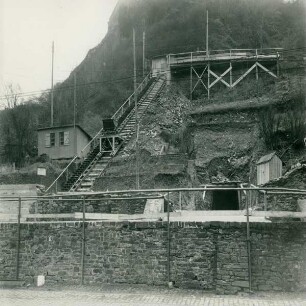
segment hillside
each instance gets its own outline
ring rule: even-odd
[[[83,62],[73,71],[68,79],[61,84],[57,84],[57,91],[55,95],[55,120],[61,124],[72,122],[72,90],[67,88],[73,86],[73,74],[77,73],[77,93],[78,101],[77,112],[78,120],[89,132],[93,133],[99,129],[101,124],[100,117],[110,117],[122,102],[132,91],[133,86],[132,27],[136,28],[137,61],[138,81],[142,79],[142,32],[146,31],[146,59],[160,54],[193,51],[199,49],[204,49],[206,20],[205,11],[209,10],[210,35],[209,44],[210,49],[283,47],[289,49],[299,49],[305,47],[305,13],[303,1],[295,1],[291,3],[284,3],[280,0],[271,0],[262,2],[243,0],[217,0],[204,2],[200,0],[134,0],[124,1],[120,0],[109,21],[109,31],[99,45],[89,51]],[[45,122],[50,118],[47,110],[40,122]],[[150,68],[148,60],[146,71]]]
[[[65,124],[73,122],[73,75],[77,74],[77,123],[81,124],[86,131],[93,135],[101,128],[102,118],[110,117],[133,89],[132,27],[136,29],[137,64],[138,82],[142,80],[142,40],[143,30],[146,34],[146,73],[150,67],[150,60],[154,55],[199,50],[205,49],[206,16],[205,11],[209,10],[209,49],[282,47],[287,49],[283,55],[286,60],[282,64],[283,79],[278,82],[265,81],[262,77],[256,87],[251,81],[245,82],[234,91],[229,92],[217,86],[208,102],[204,91],[197,90],[191,105],[189,99],[189,83],[187,75],[172,79],[174,88],[179,88],[183,106],[176,107],[184,116],[168,131],[161,131],[161,138],[155,140],[156,149],[150,147],[148,151],[155,154],[167,146],[172,129],[180,125],[189,125],[189,121],[184,121],[188,112],[197,111],[207,104],[216,104],[254,99],[265,99],[269,105],[271,100],[279,100],[273,96],[283,97],[289,92],[293,94],[299,91],[301,78],[304,73],[301,63],[305,45],[305,2],[300,0],[285,2],[281,0],[253,1],[241,0],[120,0],[109,20],[109,29],[107,34],[96,47],[90,50],[84,60],[63,83],[55,84],[55,124]],[[1,113],[1,154],[3,162],[15,162],[18,168],[23,165],[26,157],[30,156],[35,161],[37,150],[36,140],[36,127],[49,125],[50,115],[50,95],[44,94],[37,100]],[[169,114],[163,119],[165,126],[172,126],[172,104],[176,101],[170,89],[169,96]],[[154,111],[157,113],[165,111],[161,108]],[[170,153],[176,149],[170,147]],[[291,82],[295,77],[298,82]],[[145,124],[142,129],[148,129]],[[151,118],[147,118],[149,125]],[[157,140],[162,140],[158,145]]]

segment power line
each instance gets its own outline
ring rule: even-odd
[[[129,77],[120,78],[109,81],[99,81],[91,82],[80,84],[79,83],[76,87],[80,87],[93,85],[100,84],[110,84],[126,80],[133,79],[133,76],[129,76]],[[41,93],[46,93],[50,92],[50,89],[45,89],[47,90],[41,90],[37,91],[27,92],[17,94],[19,98],[20,97],[33,96],[33,95]],[[54,89],[54,92],[65,90],[70,90],[75,87],[74,86],[75,85],[68,85],[70,86],[66,86]],[[0,100],[6,99],[8,97],[14,96],[15,94],[13,95],[8,95],[0,96]],[[141,74],[138,75],[141,76]]]
[[[111,84],[122,81],[126,80],[133,79],[133,76],[127,76],[129,77],[120,78],[109,81],[97,81],[80,84],[79,83],[76,87],[81,87],[94,85],[101,84]],[[32,91],[28,92],[18,93],[18,97],[32,97],[30,96],[46,93],[48,93],[52,90],[48,89],[47,89],[45,90]],[[67,86],[62,86],[59,88],[54,88],[54,92],[64,91],[65,90],[70,90],[75,87],[74,86],[75,85],[71,85]],[[278,53],[290,53],[295,52],[298,50],[306,50],[305,46],[302,48],[297,48],[282,50]],[[16,94],[11,94],[13,95],[6,95],[0,96],[0,100],[4,100],[10,97],[12,97]],[[303,67],[295,67],[291,68],[285,68],[280,70],[285,71],[297,69],[303,69]],[[221,62],[219,63],[214,63],[214,66],[218,65],[222,65],[226,63],[227,62]],[[299,60],[293,59],[290,60],[286,60],[284,61],[296,62]],[[190,70],[190,67],[186,68],[181,68],[180,71],[182,71],[186,69]],[[138,76],[141,76],[142,69],[140,69],[136,71],[140,72]],[[300,60],[301,62],[304,60]]]

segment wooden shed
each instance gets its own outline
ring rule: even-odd
[[[52,160],[70,159],[77,155],[78,157],[82,157],[82,150],[88,143],[91,139],[91,136],[78,125],[64,125],[62,126],[50,127],[42,128],[38,129],[38,155],[45,154],[49,156]],[[88,146],[83,153],[84,157],[89,151],[91,146]]]
[[[266,155],[260,158],[258,162],[257,163],[257,185],[262,185],[268,182],[273,179],[276,179],[282,176],[282,162],[278,156],[277,157],[276,152],[272,152],[272,153]]]

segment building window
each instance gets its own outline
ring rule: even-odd
[[[55,146],[55,133],[46,133],[45,136],[45,147],[50,147]]]
[[[55,133],[50,133],[50,144],[51,148],[53,146],[55,146]]]
[[[69,136],[69,132],[59,132],[59,138],[60,146],[67,145],[69,145],[70,141]]]

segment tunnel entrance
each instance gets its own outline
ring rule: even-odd
[[[239,210],[239,202],[238,191],[234,190],[225,190],[220,191],[213,191],[213,197],[212,210]]]

